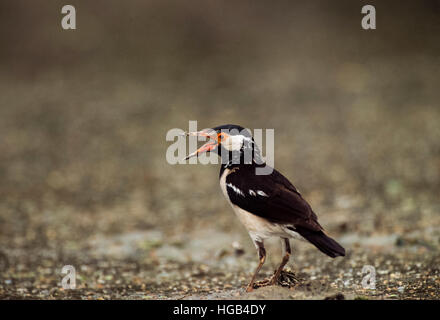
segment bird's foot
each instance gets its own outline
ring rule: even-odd
[[[279,279],[274,279],[274,275],[271,280],[273,280],[273,285],[279,285],[285,287],[291,288],[294,287],[300,283],[300,279],[297,277],[295,273],[289,270],[282,270],[278,278]]]
[[[269,285],[276,285],[280,277],[279,275],[279,277],[275,277],[275,273],[269,280],[268,286]]]
[[[281,286],[290,288],[295,286],[296,285],[300,282],[299,278],[293,272],[289,270],[282,270],[279,275],[280,276],[276,277],[276,270],[273,275],[270,279],[266,280],[269,283],[266,285],[279,285]]]
[[[256,289],[270,285],[270,281],[271,279],[269,278],[264,279],[259,281],[254,282],[253,287],[252,285],[252,289]]]
[[[275,274],[271,277],[258,281],[255,282],[251,285],[249,284],[246,289],[246,292],[250,292],[256,289],[267,286],[276,285],[291,288],[295,286],[300,283],[300,279],[293,272],[284,270],[282,270],[278,278],[279,279],[275,279]]]
[[[254,288],[255,283],[251,285],[251,284],[248,285],[246,289],[246,292],[252,292]]]

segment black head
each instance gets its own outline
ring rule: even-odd
[[[238,125],[228,124],[206,129],[196,132],[187,133],[187,135],[203,136],[210,139],[207,143],[187,157],[186,159],[207,152],[216,152],[221,158],[223,164],[228,163],[240,163],[249,164],[256,161],[261,162],[259,150],[255,143],[249,130],[246,129]]]
[[[219,126],[212,128],[212,129],[218,132],[225,131],[229,131],[229,132],[233,131],[237,131],[239,132],[247,130],[244,128],[238,125],[230,124],[226,124],[224,125]]]

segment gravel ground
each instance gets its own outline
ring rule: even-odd
[[[398,237],[369,236],[367,240],[347,235],[339,240],[349,249],[346,257],[333,260],[321,254],[310,245],[303,243],[295,243],[293,258],[288,267],[300,281],[291,287],[273,286],[259,288],[248,294],[244,289],[257,262],[256,254],[250,245],[241,246],[240,241],[231,242],[232,234],[206,232],[193,235],[193,239],[182,243],[167,242],[156,232],[147,232],[114,237],[97,239],[68,253],[48,250],[35,251],[31,254],[19,250],[3,251],[1,256],[2,270],[0,281],[0,298],[5,299],[342,299],[440,299],[440,253],[437,245],[421,242],[416,242]],[[76,268],[77,289],[65,290],[61,288],[61,267],[63,263],[72,265]],[[276,242],[268,245],[270,256],[258,279],[269,278],[281,256]],[[366,264],[375,267],[376,289],[363,289],[362,280],[368,274],[363,269]],[[429,239],[439,239],[440,229],[429,231]]]
[[[218,186],[216,166],[171,166],[162,160],[167,144],[163,139],[151,144],[143,139],[157,127],[145,126],[126,113],[138,108],[118,109],[119,117],[99,119],[84,109],[83,117],[91,123],[79,123],[75,113],[56,111],[53,119],[45,123],[36,120],[49,116],[42,101],[40,112],[27,113],[24,105],[6,113],[0,118],[2,135],[9,141],[0,158],[2,169],[0,215],[0,299],[255,299],[321,299],[335,297],[351,299],[440,299],[439,171],[440,155],[438,151],[440,113],[435,108],[422,108],[398,115],[378,107],[374,113],[364,113],[362,107],[345,109],[351,118],[351,125],[340,132],[341,121],[333,118],[332,109],[308,110],[299,117],[291,117],[292,129],[281,117],[277,145],[282,146],[289,141],[289,131],[295,137],[291,148],[277,148],[275,166],[294,182],[312,205],[326,230],[347,248],[346,258],[329,259],[307,243],[293,243],[294,253],[289,266],[301,281],[295,288],[274,287],[258,289],[248,295],[244,289],[257,263],[257,254],[248,236],[228,206]],[[268,245],[269,258],[259,278],[269,277],[281,259],[279,242]],[[63,265],[72,265],[76,269],[77,289],[64,291],[60,285]],[[364,290],[361,286],[365,264],[376,268],[376,290]],[[308,121],[327,124],[303,136],[301,128]],[[376,131],[360,149],[352,146],[367,137],[373,124]],[[20,89],[8,87],[19,95],[30,88],[25,85]],[[120,132],[108,131],[108,119]],[[15,124],[18,120],[26,130],[26,136]],[[315,142],[305,147],[303,139]],[[39,141],[36,149],[30,137]],[[147,156],[141,145],[148,145]],[[55,123],[57,135],[51,134]],[[102,109],[98,114],[107,115]]]
[[[276,5],[268,1],[119,1],[115,0],[78,2],[78,30],[63,31],[59,25],[62,1],[0,1],[0,273],[0,299],[418,299],[440,299],[440,172],[439,7],[436,1],[373,1],[378,11],[378,29],[369,32],[360,28],[361,6],[355,1],[281,1]],[[292,287],[262,287],[248,294],[243,291],[258,261],[254,246],[223,197],[218,184],[218,167],[214,165],[170,165],[164,157],[171,142],[164,137],[171,128],[188,129],[188,120],[197,120],[199,129],[232,122],[250,128],[275,129],[275,167],[294,183],[313,207],[326,231],[346,247],[348,256],[331,260],[307,243],[293,242],[293,254],[288,267],[299,281]],[[282,257],[278,239],[267,243],[268,259],[258,279],[270,277]],[[72,265],[76,271],[76,289],[61,289],[63,265]],[[376,289],[364,289],[362,283],[369,265],[375,268]]]

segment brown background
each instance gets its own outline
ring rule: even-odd
[[[216,166],[170,166],[164,158],[169,143],[165,141],[166,132],[172,128],[187,129],[189,120],[198,120],[200,128],[233,122],[249,128],[275,128],[275,166],[299,188],[315,209],[323,225],[338,238],[347,235],[403,235],[439,225],[440,152],[440,109],[439,105],[440,39],[440,1],[188,1],[69,1],[77,9],[77,30],[63,31],[60,25],[62,1],[13,1],[0,2],[0,248],[11,269],[22,261],[24,270],[40,264],[40,259],[28,261],[30,251],[37,255],[39,249],[76,257],[83,244],[98,237],[109,237],[137,232],[158,232],[166,239],[197,239],[200,230],[239,235],[253,260],[254,252],[244,230],[233,217],[218,187]],[[368,3],[377,8],[377,31],[361,30],[361,6]],[[50,265],[57,269],[62,259],[56,256]],[[3,279],[10,277],[11,270],[4,267]],[[438,238],[433,240],[434,252],[438,252]]]

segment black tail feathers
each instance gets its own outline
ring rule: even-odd
[[[340,256],[345,256],[345,249],[339,244],[334,240],[326,235],[323,231],[313,231],[305,229],[298,229],[297,227],[297,232],[307,240],[317,247],[320,251],[329,256],[333,258]]]

